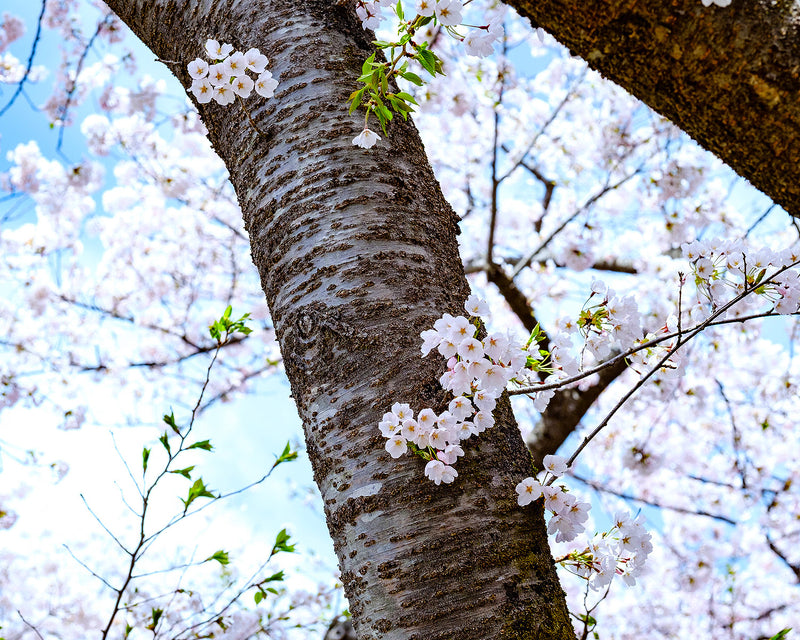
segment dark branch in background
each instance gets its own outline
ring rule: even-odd
[[[486,269],[486,278],[495,285],[510,307],[512,311],[518,318],[529,334],[539,323],[525,295],[499,265],[491,263]],[[540,343],[541,348],[550,351],[550,339],[545,335],[545,339]]]
[[[798,22],[792,3],[735,2],[725,9],[707,8],[695,0],[678,0],[660,3],[633,3],[621,0],[597,0],[589,4],[575,0],[507,0],[510,5],[535,25],[543,28],[608,79],[614,81],[673,122],[793,215],[800,211],[800,165],[797,161],[800,136],[800,105],[797,100]]]
[[[109,13],[103,20],[98,23],[94,33],[89,40],[80,57],[76,66],[74,78],[68,91],[64,105],[60,109],[60,123],[58,139],[56,147],[57,152],[61,152],[61,150],[66,123],[71,102],[78,85],[79,76],[86,58],[95,41],[104,27],[113,19],[113,14]]]
[[[570,471],[569,476],[599,492],[609,494],[625,500],[632,501],[661,509],[665,509],[679,513],[706,517],[714,519],[725,523],[734,526],[738,524],[735,520],[723,515],[707,512],[703,510],[694,510],[681,507],[662,504],[657,502],[632,495],[613,490],[598,482],[583,477]]]
[[[741,446],[741,435],[736,423],[732,405],[725,392],[724,386],[718,378],[714,378],[720,394],[725,404],[730,420],[732,431],[732,443],[734,455],[734,464],[741,481],[741,488],[745,490],[748,488],[747,477],[747,468],[739,456],[742,455]]]
[[[532,250],[517,263],[510,277],[514,278],[538,255],[539,255],[566,226],[584,212],[607,193],[618,188],[640,173],[641,167],[611,185],[608,180],[605,185],[595,194],[587,199],[584,204],[567,217],[553,232],[539,244],[539,246]]]
[[[491,169],[491,180],[492,184],[490,210],[490,218],[486,262],[490,267],[493,263],[493,250],[495,242],[495,235],[498,212],[498,194],[499,188],[502,178],[498,178],[498,155],[499,143],[498,145],[499,134],[500,114],[498,109],[502,103],[505,85],[505,74],[504,70],[501,66],[498,70],[498,81],[499,85],[497,101],[494,109],[493,118],[493,139]],[[503,42],[503,57],[507,52],[507,41],[504,37]]]
[[[628,367],[624,359],[619,359],[611,366],[598,373],[598,381],[590,387],[582,391],[578,389],[564,389],[556,392],[526,442],[532,454],[534,462],[539,469],[543,468],[543,457],[549,454],[554,454],[575,429],[596,400]]]
[[[27,62],[26,69],[21,80],[20,80],[14,93],[8,102],[0,111],[1,118],[13,104],[22,92],[25,83],[28,79],[32,70],[33,62],[41,35],[42,22],[46,7],[46,0],[42,0],[42,6],[37,21],[37,27],[29,56]]]
[[[766,537],[769,548],[794,574],[796,583],[800,583],[800,564],[795,564],[791,563],[785,554],[779,549],[777,547],[769,535],[766,536]]]

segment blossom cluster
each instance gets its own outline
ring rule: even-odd
[[[587,580],[591,589],[598,590],[606,588],[616,576],[620,577],[627,586],[635,585],[637,577],[641,574],[646,561],[653,548],[650,535],[645,529],[639,516],[632,518],[629,513],[619,512],[614,517],[614,526],[607,532],[595,534],[583,550],[571,552],[558,560],[561,565]]]
[[[221,44],[215,40],[209,39],[205,46],[208,57],[214,62],[210,64],[202,58],[197,58],[188,64],[188,71],[193,80],[190,90],[200,103],[207,103],[213,100],[222,105],[232,104],[236,96],[247,99],[254,89],[261,96],[268,98],[273,96],[278,83],[266,68],[269,59],[256,48],[251,48],[246,52],[234,51],[232,44]],[[254,80],[248,75],[247,70],[259,76]]]
[[[422,409],[416,417],[408,404],[394,403],[391,411],[384,414],[379,426],[382,435],[387,438],[386,449],[395,459],[411,448],[412,452],[428,460],[424,474],[438,485],[442,482],[449,483],[458,475],[453,465],[459,457],[464,455],[461,442],[494,426],[493,409],[509,381],[522,374],[527,362],[527,353],[514,344],[507,335],[496,333],[489,334],[481,341],[476,338],[480,325],[479,316],[488,314],[488,304],[471,294],[464,306],[474,322],[463,316],[454,317],[447,313],[434,323],[434,328],[423,332],[422,356],[427,356],[434,348],[448,360],[448,368],[440,379],[441,386],[455,396],[446,410],[438,414],[430,408]]]
[[[588,503],[578,501],[573,494],[569,494],[565,486],[554,486],[551,482],[564,473],[568,467],[566,462],[562,457],[554,455],[546,455],[544,459],[545,474],[541,481],[533,477],[526,478],[517,485],[515,489],[518,495],[518,502],[519,506],[525,506],[538,499],[543,497],[545,508],[553,514],[548,523],[548,533],[556,536],[556,542],[569,542],[575,539],[584,529],[584,524],[588,518],[588,512],[591,507]]]
[[[574,573],[588,580],[591,587],[596,590],[605,588],[617,574],[628,586],[634,585],[636,576],[640,574],[647,558],[653,548],[650,534],[645,530],[639,517],[631,519],[630,514],[619,512],[614,515],[614,524],[608,532],[595,534],[582,551],[573,551],[558,559],[560,564]],[[579,500],[562,485],[552,485],[553,481],[568,470],[567,462],[561,456],[547,455],[543,461],[545,469],[541,478],[527,477],[516,486],[519,506],[526,506],[542,497],[545,508],[552,514],[548,522],[548,535],[555,535],[556,542],[571,542],[580,534],[584,532],[590,504]]]
[[[800,304],[800,274],[792,267],[800,263],[800,251],[793,249],[778,251],[766,247],[753,251],[747,250],[741,240],[712,240],[685,243],[681,246],[683,257],[691,262],[694,278],[698,291],[716,310],[747,289],[752,289],[756,295],[751,301],[743,300],[738,303],[734,311],[744,312],[754,304],[762,304],[765,299],[772,303],[772,312],[779,314],[796,313]],[[702,319],[703,309],[693,310],[694,319]]]

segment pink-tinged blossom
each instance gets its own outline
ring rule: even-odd
[[[422,332],[419,336],[424,340],[421,348],[422,356],[424,357],[428,355],[430,351],[438,347],[442,339],[442,338],[438,331],[434,329],[429,329]]]
[[[439,23],[445,26],[455,26],[461,24],[462,20],[462,16],[463,6],[460,0],[438,0],[435,9],[435,13]]]
[[[233,89],[228,85],[220,85],[213,87],[213,99],[221,105],[231,104],[235,100]]]
[[[227,74],[232,77],[237,77],[246,73],[246,63],[244,59],[244,54],[238,51],[236,51],[229,56],[221,63]]]
[[[478,433],[481,433],[485,430],[494,426],[495,422],[492,414],[489,412],[480,411],[475,414],[473,418],[473,422]]]
[[[207,55],[213,60],[222,60],[224,59],[233,52],[233,46],[230,44],[220,44],[217,40],[209,39],[206,43],[205,47]]]
[[[483,389],[479,389],[473,396],[473,402],[478,409],[485,412],[492,412],[496,406],[496,396]]]
[[[540,482],[532,477],[528,477],[518,484],[515,489],[518,495],[518,504],[521,506],[525,506],[538,499],[542,494],[542,486]]]
[[[220,63],[212,65],[208,68],[208,79],[211,84],[215,86],[230,85],[231,75],[226,71],[225,67]]]
[[[407,443],[405,438],[401,435],[396,434],[388,439],[385,446],[386,451],[394,458],[398,458],[407,452]]]
[[[465,419],[472,415],[474,411],[474,408],[469,398],[462,396],[458,396],[451,400],[448,407],[450,412],[456,420],[460,421]]]
[[[488,316],[490,312],[488,304],[485,301],[474,294],[471,294],[465,302],[464,306],[466,311],[473,317],[484,317]]]
[[[371,149],[381,138],[376,133],[367,128],[365,128],[360,134],[353,139],[352,144],[365,149]]]
[[[269,61],[267,57],[256,48],[252,48],[244,53],[244,62],[247,70],[257,74],[261,74],[265,71]]]
[[[548,471],[552,476],[558,477],[564,474],[568,469],[566,461],[563,457],[556,455],[546,455],[543,460],[543,465],[546,471]]]
[[[482,360],[484,356],[483,346],[479,341],[471,337],[467,337],[460,342],[457,349],[457,354],[463,359],[468,362],[473,362]]]
[[[201,79],[194,80],[190,88],[191,93],[194,95],[198,102],[202,104],[210,102],[214,95],[214,88],[206,77]]]
[[[495,361],[499,361],[504,356],[509,345],[509,340],[507,335],[496,333],[490,333],[483,339],[484,354]]]
[[[200,79],[206,77],[208,73],[209,66],[207,62],[201,58],[197,58],[190,62],[187,67],[190,76],[194,79]]]
[[[248,98],[250,95],[254,87],[254,82],[248,75],[240,75],[242,76],[235,77],[232,82],[232,89],[234,93],[242,98]]]
[[[417,0],[416,10],[417,14],[424,17],[428,17],[433,16],[436,3],[436,0]]]
[[[425,475],[437,485],[439,485],[443,482],[447,484],[452,482],[458,475],[457,471],[452,466],[446,465],[439,460],[432,460],[425,466]]]
[[[408,419],[413,418],[414,413],[411,409],[409,404],[396,402],[391,406],[391,412],[401,421]]]
[[[419,412],[417,418],[417,424],[425,429],[433,429],[437,421],[437,417],[431,408],[426,408]]]
[[[255,82],[255,91],[262,97],[270,98],[274,96],[274,92],[278,85],[278,81],[273,78],[272,74],[268,71],[265,71],[259,75]]]

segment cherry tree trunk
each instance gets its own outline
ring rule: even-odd
[[[507,0],[520,14],[529,18],[534,26],[541,26],[593,67],[682,128],[706,149],[710,150],[793,215],[800,218],[800,27],[800,3],[794,0],[732,0],[730,7],[704,6],[700,0],[660,0],[647,2],[622,0]]]
[[[376,424],[395,400],[442,411],[448,400],[437,382],[444,364],[437,355],[421,359],[419,333],[444,312],[460,314],[468,290],[457,248],[457,218],[441,194],[413,124],[396,121],[376,148],[366,151],[350,143],[363,124],[363,114],[348,115],[346,101],[371,47],[352,10],[331,0],[287,2],[283,0],[108,0],[109,5],[188,88],[187,62],[202,54],[205,40],[212,37],[242,50],[255,46],[270,58],[270,68],[280,83],[274,99],[249,98],[246,103],[261,133],[255,130],[239,106],[198,105],[212,143],[228,167],[243,213],[295,400],[304,425],[306,441],[342,571],[342,578],[360,640],[440,639],[485,640],[498,638],[553,640],[575,638],[548,545],[541,508],[518,508],[514,486],[533,470],[507,401],[499,403],[496,427],[466,443],[467,456],[458,464],[459,476],[452,485],[436,486],[423,475],[424,461],[407,456],[395,461],[387,454]],[[253,437],[270,422],[254,415]]]

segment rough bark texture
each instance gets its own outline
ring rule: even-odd
[[[395,400],[441,411],[447,400],[437,383],[444,363],[438,357],[419,358],[419,333],[443,312],[459,313],[468,290],[456,245],[457,219],[438,188],[412,123],[395,122],[379,147],[368,152],[351,146],[363,115],[348,116],[346,103],[370,44],[351,10],[328,0],[293,2],[262,0],[219,1],[109,0],[110,5],[161,59],[180,62],[171,68],[186,87],[190,84],[184,66],[201,52],[204,40],[211,36],[243,50],[255,45],[267,54],[280,85],[273,100],[249,99],[247,103],[264,136],[256,133],[237,106],[199,105],[212,142],[229,169],[251,239],[253,259],[261,275],[326,512],[359,639],[557,639],[574,637],[548,546],[541,508],[518,508],[514,485],[531,472],[530,460],[506,400],[499,405],[496,427],[469,443],[455,483],[438,487],[423,477],[423,461],[407,456],[395,461],[385,451],[377,423]]]
[[[575,54],[587,60],[589,65],[627,90],[673,122],[795,216],[800,216],[800,3],[790,0],[734,0],[729,7],[704,7],[699,0],[663,0],[652,2],[629,0],[508,0],[508,4],[556,37]]]

